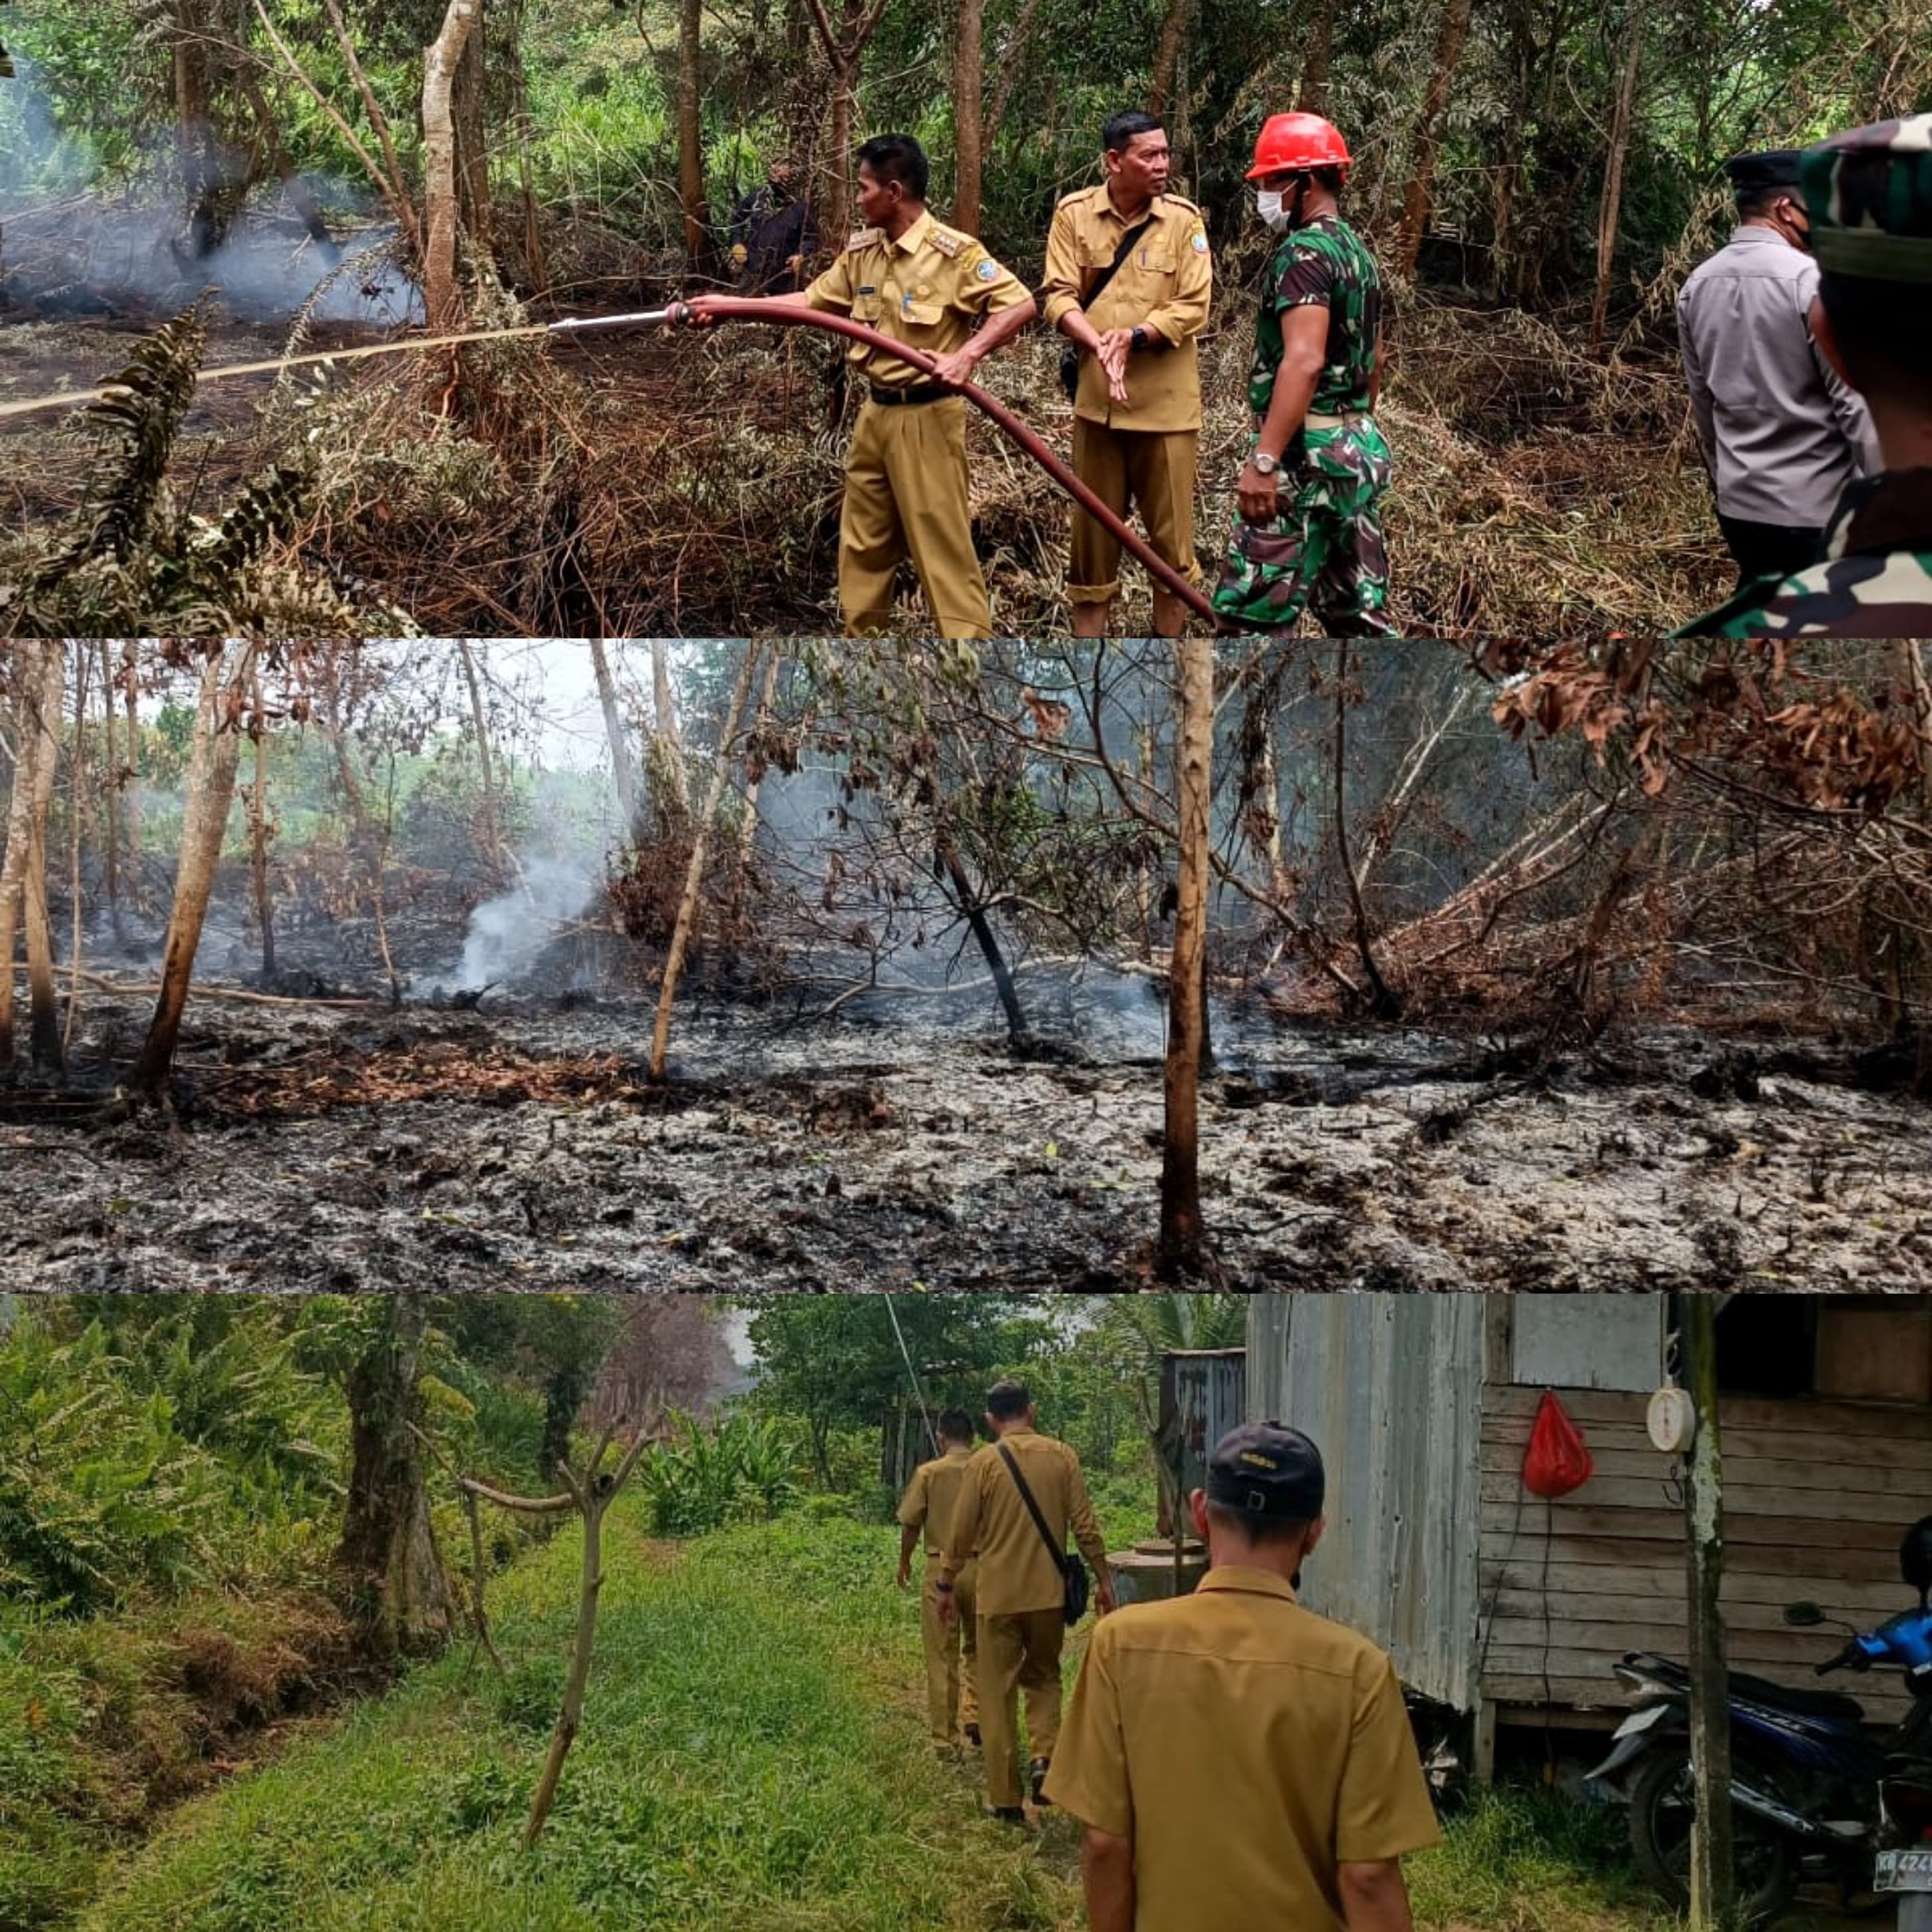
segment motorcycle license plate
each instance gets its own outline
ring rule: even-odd
[[[1882,1851],[1877,1856],[1874,1888],[1878,1893],[1932,1893],[1932,1850],[1900,1849]]]

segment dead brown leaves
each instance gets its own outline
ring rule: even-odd
[[[598,1054],[544,1059],[466,1040],[434,1041],[404,1048],[346,1053],[333,1046],[274,1067],[255,1067],[218,1076],[213,1084],[222,1111],[246,1117],[310,1116],[342,1109],[446,1100],[508,1107],[531,1104],[562,1106],[634,1097],[646,1084],[635,1064],[616,1055]]]
[[[1856,685],[1800,662],[1790,644],[1765,640],[1718,646],[1639,644],[1538,646],[1498,643],[1478,654],[1482,668],[1508,681],[1492,706],[1496,721],[1516,738],[1580,736],[1603,764],[1618,747],[1645,795],[1658,798],[1682,770],[1759,790],[1766,801],[1832,814],[1876,818],[1925,785],[1928,746],[1913,698],[1882,675]]]

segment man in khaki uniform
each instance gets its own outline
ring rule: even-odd
[[[1412,1932],[1401,1856],[1439,1843],[1439,1832],[1399,1685],[1388,1658],[1362,1637],[1300,1608],[1294,1598],[1300,1565],[1321,1541],[1325,1480],[1320,1454],[1305,1435],[1271,1422],[1239,1428],[1222,1439],[1210,1461],[1208,1487],[1192,1497],[1195,1525],[1210,1547],[1210,1571],[1195,1597],[1130,1606],[1096,1631],[1047,1786],[1049,1798],[1084,1821],[1083,1870],[1093,1932],[1204,1932],[1221,1927],[1292,1927],[1295,1932]]]
[[[997,1383],[988,1394],[987,1421],[996,1439],[971,1458],[952,1516],[950,1542],[938,1585],[948,1624],[958,1622],[957,1582],[966,1552],[977,1551],[978,1684],[982,1745],[989,1798],[994,1816],[1010,1822],[1025,1819],[1018,1751],[1017,1701],[1024,1692],[1034,1796],[1040,1802],[1060,1724],[1060,1654],[1065,1634],[1065,1576],[1022,1499],[1001,1450],[1016,1460],[1058,1550],[1064,1552],[1069,1529],[1094,1574],[1096,1598],[1103,1617],[1114,1608],[1104,1545],[1077,1455],[1068,1445],[1036,1432],[1035,1408],[1024,1384],[1010,1379]]]
[[[1196,338],[1208,320],[1212,288],[1211,259],[1201,214],[1191,202],[1166,192],[1171,154],[1160,122],[1141,111],[1115,114],[1103,128],[1106,181],[1060,201],[1050,229],[1042,293],[1046,319],[1081,351],[1072,449],[1075,471],[1122,518],[1137,504],[1153,546],[1168,563],[1198,582],[1192,517],[1202,403]],[[1120,543],[1087,510],[1075,506],[1070,584],[1073,635],[1091,638],[1111,634],[1112,603],[1119,590]],[[1172,592],[1154,587],[1154,628],[1162,637],[1180,635],[1185,608]],[[1090,296],[1130,235],[1138,237],[1097,296]]]
[[[911,1558],[923,1534],[927,1564],[922,1597],[922,1626],[931,1730],[935,1744],[950,1748],[963,1729],[969,1744],[980,1745],[976,1692],[976,1566],[970,1550],[962,1551],[963,1563],[955,1575],[952,1597],[960,1614],[949,1628],[940,1613],[943,1598],[938,1588],[957,1499],[971,1460],[975,1430],[966,1412],[952,1409],[939,1416],[937,1427],[942,1455],[916,1468],[897,1513],[903,1532],[896,1582],[902,1591],[910,1587]]]
[[[857,150],[858,205],[866,226],[851,238],[833,265],[802,292],[765,299],[842,314],[938,358],[932,376],[891,353],[854,342],[848,359],[869,386],[848,452],[841,523],[838,596],[847,634],[875,636],[890,629],[894,574],[908,557],[918,573],[937,633],[948,638],[985,638],[993,632],[989,598],[971,539],[964,401],[953,392],[970,380],[978,363],[1024,328],[1036,312],[1032,296],[972,237],[936,222],[926,206],[929,164],[920,143],[908,135],[885,135],[865,142]],[[719,319],[706,297],[690,304],[692,321],[702,326]]]

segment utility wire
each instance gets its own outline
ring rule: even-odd
[[[892,1294],[887,1292],[883,1297],[928,1436],[936,1455],[940,1447],[933,1418],[919,1379],[897,1315]]]

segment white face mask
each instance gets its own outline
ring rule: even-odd
[[[1280,190],[1260,190],[1256,194],[1256,208],[1259,218],[1270,230],[1279,232],[1286,229],[1290,217]]]

